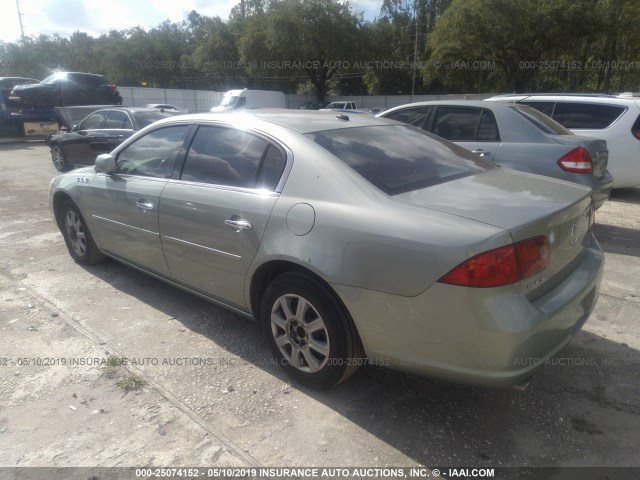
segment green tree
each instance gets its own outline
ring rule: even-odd
[[[274,80],[284,76],[284,81],[306,77],[313,85],[319,100],[323,99],[327,92],[329,80],[341,70],[348,70],[347,66],[356,59],[361,48],[360,26],[361,18],[352,12],[349,4],[331,0],[272,0],[263,14],[253,15],[248,19],[239,41],[240,60],[248,67],[248,71],[251,75]]]

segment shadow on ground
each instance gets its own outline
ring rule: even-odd
[[[490,467],[509,465],[551,466],[558,465],[634,465],[638,436],[629,432],[640,431],[640,375],[640,353],[636,350],[583,330],[568,347],[547,363],[531,386],[523,394],[512,390],[494,390],[455,385],[374,367],[364,367],[353,380],[330,391],[315,391],[302,387],[295,387],[419,463],[429,465],[448,465]],[[178,320],[188,329],[206,337],[218,346],[276,377],[288,381],[283,372],[270,362],[270,352],[257,324],[115,262],[108,262],[88,270],[118,289]],[[616,455],[610,454],[614,444]]]

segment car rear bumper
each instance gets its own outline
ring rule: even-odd
[[[595,208],[598,209],[609,199],[611,192],[613,188],[613,177],[609,171],[607,170],[601,178],[597,179],[597,183],[593,186],[592,198]]]
[[[370,363],[446,380],[483,386],[498,387],[514,385],[530,377],[569,342],[581,328],[596,304],[604,263],[604,255],[592,233],[582,259],[573,272],[557,286],[539,298],[532,300],[508,287],[485,289],[460,287],[436,283],[417,297],[405,297],[352,287],[333,285],[352,315]]]

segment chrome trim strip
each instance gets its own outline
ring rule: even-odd
[[[105,222],[114,224],[135,230],[141,232],[153,235],[157,237],[159,237],[159,232],[155,232],[144,229],[123,223],[110,219],[99,216],[95,214],[91,216],[96,219],[101,220]]]
[[[169,236],[162,235],[162,240],[166,239],[177,243],[197,248],[213,253],[230,258],[237,261],[241,260],[241,256],[222,251],[184,240]]]

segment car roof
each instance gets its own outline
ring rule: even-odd
[[[285,127],[303,134],[322,131],[380,125],[390,125],[391,121],[369,115],[356,114],[352,116],[345,112],[303,110],[293,109],[256,109],[237,112],[213,112],[194,114],[182,115],[159,121],[163,123],[186,122],[208,122],[219,121],[227,123],[234,122],[244,126],[258,127],[262,124],[272,124]]]
[[[628,105],[636,103],[638,97],[626,96],[619,96],[604,94],[509,94],[505,95],[498,95],[484,100],[484,101],[501,102],[512,102],[516,103],[525,100],[549,101],[562,102],[576,102],[611,104]]]
[[[405,108],[413,108],[423,106],[436,106],[440,105],[449,106],[456,106],[484,108],[509,108],[509,106],[503,102],[491,102],[491,104],[484,100],[453,100],[449,101],[445,100],[440,100],[436,101],[424,101],[405,104],[390,108],[376,115],[378,117],[382,116],[393,111],[401,110]]]

